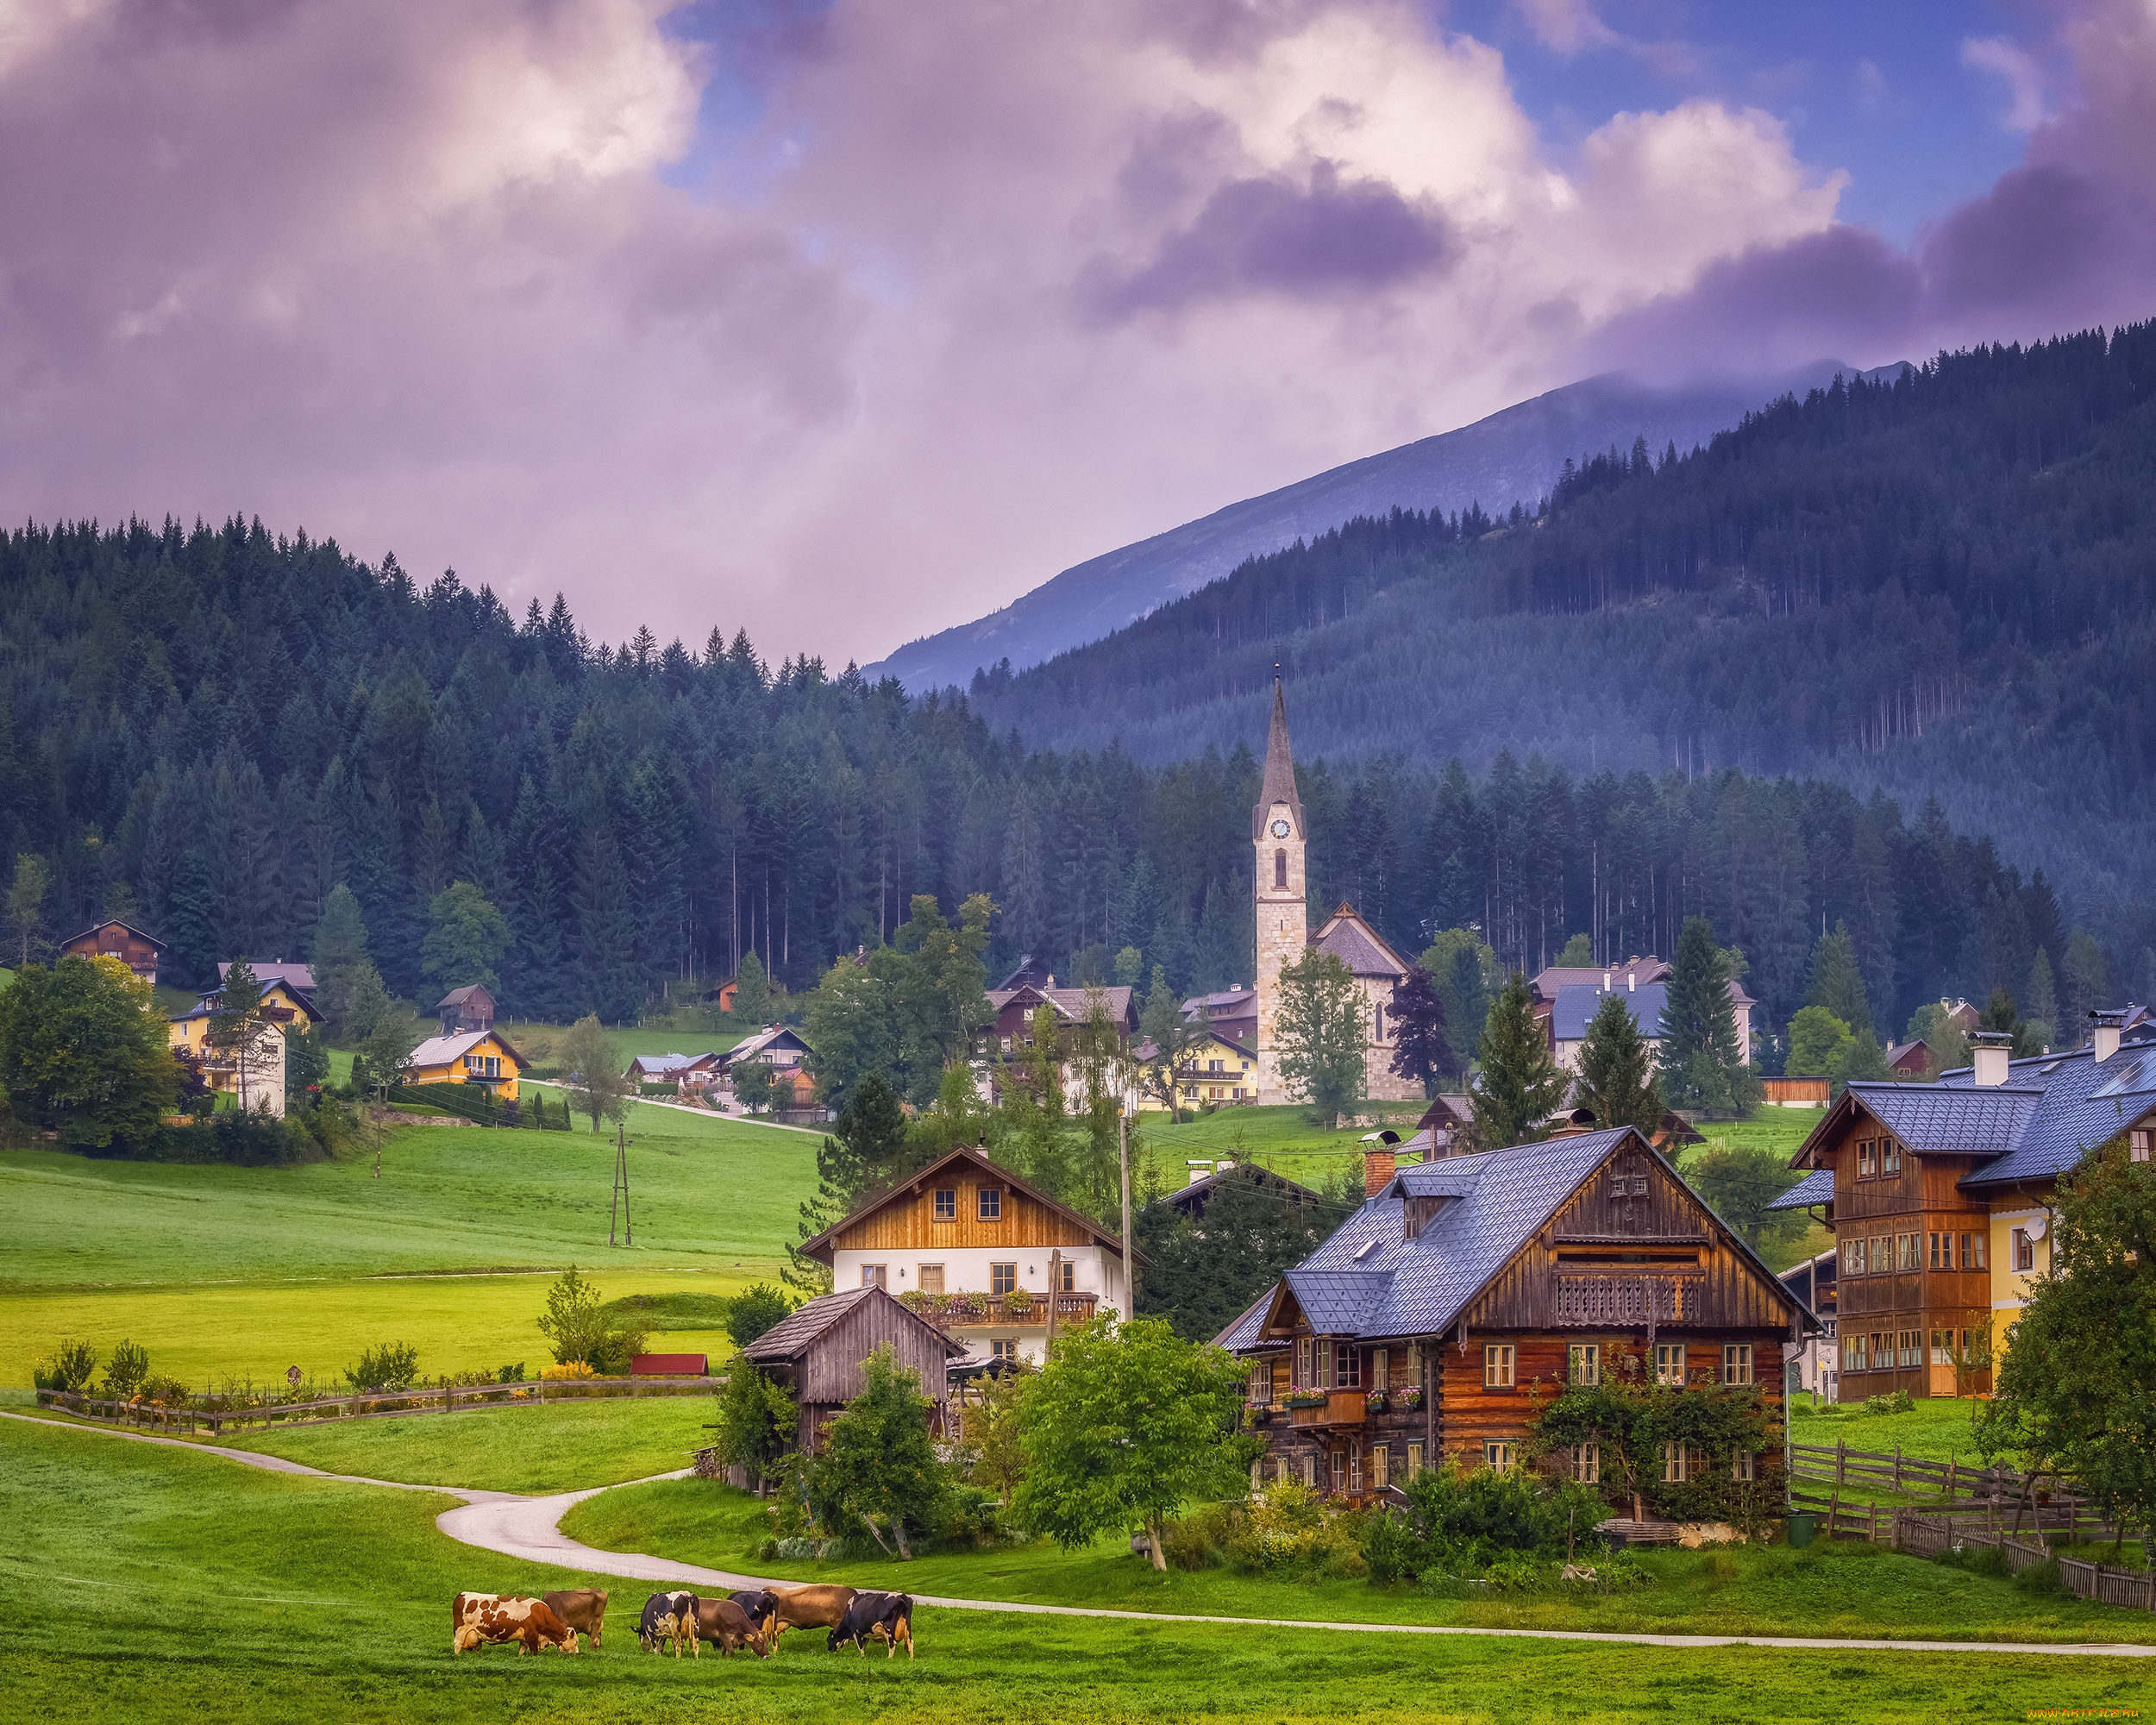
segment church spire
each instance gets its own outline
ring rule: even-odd
[[[1260,794],[1252,812],[1252,840],[1262,836],[1268,814],[1275,804],[1284,803],[1291,809],[1298,839],[1307,836],[1302,808],[1298,796],[1285,710],[1282,681],[1276,666],[1274,697]]]

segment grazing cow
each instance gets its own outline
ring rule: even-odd
[[[695,1603],[695,1623],[698,1640],[711,1641],[720,1649],[722,1656],[730,1656],[737,1648],[747,1645],[760,1660],[769,1657],[764,1634],[737,1605],[730,1601],[699,1597]]]
[[[779,1636],[786,1628],[836,1628],[843,1622],[857,1590],[849,1586],[825,1584],[770,1590],[774,1605],[770,1640],[774,1648]]]
[[[859,1654],[866,1654],[862,1642],[868,1637],[887,1641],[887,1659],[893,1656],[899,1643],[906,1645],[910,1661],[915,1655],[910,1619],[914,1603],[908,1595],[863,1590],[856,1595],[841,1622],[830,1631],[827,1651],[834,1652],[849,1641]]]
[[[610,1594],[603,1590],[574,1590],[548,1592],[542,1596],[545,1603],[571,1628],[588,1634],[594,1651],[600,1647],[603,1620]]]
[[[763,1588],[734,1591],[730,1599],[768,1640],[775,1636],[776,1597],[771,1590]]]
[[[677,1659],[686,1642],[693,1657],[700,1657],[700,1644],[697,1638],[697,1596],[683,1591],[651,1595],[642,1610],[637,1632],[640,1643],[647,1653],[658,1652],[670,1643]]]
[[[483,1646],[517,1641],[519,1653],[536,1653],[548,1647],[570,1654],[579,1652],[575,1632],[568,1628],[543,1600],[523,1596],[459,1593],[452,1603],[453,1654]]]

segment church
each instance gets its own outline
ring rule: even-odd
[[[1278,1037],[1282,971],[1299,961],[1312,944],[1340,958],[1353,975],[1363,999],[1366,1029],[1365,1095],[1375,1101],[1420,1101],[1420,1085],[1390,1070],[1396,1042],[1390,1018],[1393,987],[1408,975],[1409,965],[1351,905],[1342,903],[1311,933],[1306,866],[1308,831],[1297,790],[1281,682],[1277,675],[1261,790],[1252,814],[1258,1103],[1280,1104],[1294,1101],[1280,1076]]]

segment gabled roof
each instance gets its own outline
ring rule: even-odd
[[[1133,988],[1124,985],[1048,988],[1028,983],[1017,988],[984,991],[992,1011],[999,1014],[1013,1001],[1022,1000],[1030,1007],[1035,1003],[1048,1005],[1062,1022],[1083,1022],[1092,1009],[1093,998],[1099,995],[1112,1019],[1128,1019]]]
[[[148,944],[160,954],[170,950],[168,944],[139,927],[121,919],[108,918],[96,923],[72,936],[61,944],[64,948],[83,939],[98,935],[108,928],[119,927]],[[221,974],[225,967],[220,966]]]
[[[812,1299],[740,1351],[742,1358],[753,1361],[776,1363],[798,1359],[840,1320],[863,1302],[880,1299],[897,1307],[908,1319],[936,1333],[943,1343],[947,1357],[964,1353],[968,1345],[950,1337],[907,1308],[881,1287],[869,1286],[819,1295]]]
[[[1666,981],[1674,967],[1652,955],[1632,957],[1620,963],[1584,966],[1548,965],[1531,978],[1531,988],[1537,1000],[1553,1000],[1559,988],[1571,985],[1619,989]]]
[[[282,961],[257,963],[250,961],[250,967],[259,982],[266,986],[273,981],[283,981],[298,988],[311,993],[317,986],[310,965],[304,963]],[[226,978],[231,967],[229,961],[217,963],[217,972],[221,982]]]
[[[1276,674],[1273,704],[1260,793],[1251,813],[1251,837],[1254,843],[1263,836],[1265,821],[1275,804],[1284,803],[1290,808],[1298,838],[1307,838],[1307,827],[1297,790],[1285,712],[1282,681]]]
[[[434,1009],[437,1012],[454,1007],[462,1006],[477,996],[484,995],[490,1005],[494,1004],[494,997],[484,984],[476,982],[453,989],[444,995]]]
[[[1643,1137],[1625,1126],[1401,1169],[1314,1253],[1284,1276],[1282,1284],[1317,1332],[1371,1340],[1442,1333],[1452,1325],[1502,1269],[1628,1138],[1677,1181],[1681,1177]],[[1797,1312],[1810,1315],[1749,1246],[1702,1201],[1722,1245],[1738,1255]],[[1405,1201],[1408,1197],[1450,1199],[1411,1241],[1405,1235]],[[1246,1313],[1231,1329],[1232,1346],[1254,1347],[1264,1321]]]
[[[520,1069],[525,1063],[523,1057],[509,1044],[498,1031],[485,1030],[430,1038],[420,1043],[408,1057],[405,1064],[413,1068],[445,1065],[461,1057],[482,1042],[491,1041],[500,1047]]]
[[[1296,1202],[1325,1202],[1320,1195],[1297,1182],[1254,1164],[1244,1164],[1214,1172],[1167,1192],[1153,1201],[1155,1204],[1189,1214],[1193,1209],[1201,1211],[1210,1196],[1223,1181],[1240,1176],[1246,1180],[1261,1180],[1267,1188]]]
[[[805,1055],[810,1051],[805,1040],[789,1026],[774,1025],[748,1038],[721,1056],[723,1066],[730,1066],[743,1059],[768,1051],[782,1044],[788,1044]]]
[[[1310,944],[1340,958],[1356,976],[1384,976],[1397,979],[1407,976],[1409,965],[1349,903],[1341,902],[1313,938]]]
[[[1832,1168],[1814,1169],[1787,1191],[1768,1203],[1765,1208],[1770,1211],[1791,1211],[1831,1202],[1833,1197],[1834,1175]]]
[[[1577,1041],[1585,1038],[1588,1023],[1612,994],[1625,1000],[1639,1035],[1647,1039],[1658,1040],[1666,1008],[1667,984],[1664,982],[1643,982],[1634,989],[1623,987],[1620,979],[1619,987],[1605,991],[1597,984],[1566,984],[1556,993],[1551,1020],[1553,1038],[1558,1041]]]
[[[801,1251],[827,1264],[833,1261],[835,1237],[858,1220],[896,1203],[912,1201],[923,1191],[931,1189],[944,1170],[961,1162],[970,1164],[1004,1187],[1023,1194],[1087,1232],[1096,1243],[1121,1257],[1120,1237],[1049,1195],[988,1159],[980,1146],[961,1146],[871,1199],[829,1227],[803,1243]],[[1143,1253],[1133,1251],[1139,1264],[1148,1262]]]
[[[714,1051],[693,1055],[669,1052],[665,1054],[636,1056],[631,1058],[630,1067],[649,1073],[673,1073],[693,1070],[708,1063],[716,1063],[720,1057]]]

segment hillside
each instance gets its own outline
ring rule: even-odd
[[[1918,372],[1785,398],[1695,454],[1600,457],[1563,485],[1545,518],[1491,531],[1432,512],[1368,519],[1262,559],[1112,637],[1013,678],[979,679],[977,708],[1040,746],[1123,749],[1160,762],[1260,734],[1274,665],[1286,666],[1300,756],[1489,762],[1507,749],[1577,770],[1804,773],[1942,808],[2088,901],[2123,912],[2156,887],[2156,857],[2125,839],[2156,819],[2156,696],[2146,672],[2156,639],[2156,325],[1941,357]]]
[[[1518,499],[1532,505],[1549,492],[1567,458],[1646,438],[1651,447],[1691,448],[1783,392],[1826,385],[1843,367],[1823,361],[1785,376],[1660,389],[1615,373],[1592,378],[1541,395],[1468,425],[1337,467],[1076,565],[991,615],[906,644],[868,673],[894,675],[911,691],[968,685],[975,671],[1006,662],[1012,669],[1026,669],[1062,651],[1098,639],[1230,573],[1243,561],[1317,536],[1359,516],[1383,516],[1397,509],[1457,512],[1478,505],[1502,515]]]

